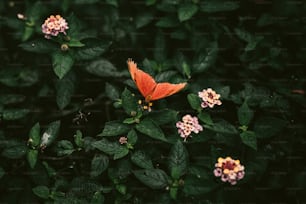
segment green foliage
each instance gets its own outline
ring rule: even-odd
[[[306,153],[305,142],[305,68],[305,6],[303,2],[283,0],[268,2],[259,0],[239,1],[215,0],[160,0],[130,1],[108,0],[68,0],[34,1],[0,1],[0,45],[1,49],[0,90],[0,203],[305,203],[305,173],[306,165],[303,159]],[[158,100],[146,101],[131,78],[126,62],[129,57],[137,63],[137,67],[151,76],[159,83],[167,82],[173,84],[187,82],[187,86],[179,92]],[[245,166],[245,176],[234,185],[223,182],[214,172],[219,157],[225,158],[229,156]],[[42,31],[42,25],[49,16],[58,14],[65,19],[69,29],[47,39]],[[220,95],[221,105],[203,108],[197,92],[210,88]],[[187,114],[197,118],[203,129],[197,133],[192,131],[194,122],[181,120]],[[141,87],[151,94],[161,94],[165,91],[143,81]],[[184,122],[185,132],[177,132],[180,125],[179,121]],[[207,100],[213,101],[213,96],[208,96]]]

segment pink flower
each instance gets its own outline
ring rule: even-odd
[[[191,115],[187,114],[181,119],[183,120],[176,123],[176,127],[178,128],[178,132],[183,139],[184,137],[184,142],[190,136],[191,138],[190,134],[193,132],[197,134],[204,129],[203,128],[199,123],[197,117],[192,117]]]
[[[47,18],[42,26],[42,31],[45,35],[45,38],[50,39],[52,35],[53,36],[58,36],[59,33],[62,33],[66,35],[66,31],[69,27],[68,28],[68,24],[64,18],[63,18],[59,15],[53,16],[55,15],[52,15],[48,18]]]
[[[221,177],[221,180],[224,182],[228,182],[232,185],[235,185],[239,179],[240,181],[244,176],[245,174],[243,165],[241,165],[239,160],[234,160],[230,157],[226,157],[225,159],[221,157],[220,157],[215,165],[214,174],[217,177]]]
[[[216,105],[220,105],[223,103],[218,99],[220,98],[220,94],[218,94],[213,90],[210,88],[206,89],[204,89],[200,92],[198,92],[198,96],[202,99],[201,107],[204,108],[208,107],[213,108],[215,104]]]
[[[122,144],[126,144],[127,142],[127,137],[120,137],[119,139],[119,143]]]

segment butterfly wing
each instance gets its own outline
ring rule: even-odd
[[[141,94],[146,98],[152,94],[156,86],[156,83],[154,79],[148,74],[141,70],[137,68],[137,64],[131,59],[128,59],[127,64],[128,64],[128,68],[132,78]]]
[[[187,83],[172,84],[168,83],[164,82],[166,83],[157,83],[157,84],[151,95],[150,99],[151,101],[161,99],[167,97],[176,93],[183,89],[186,85]]]

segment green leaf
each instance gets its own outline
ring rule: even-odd
[[[20,103],[24,101],[26,97],[24,95],[14,94],[2,94],[4,95],[0,95],[0,104],[7,105],[7,104],[11,104]]]
[[[216,122],[211,126],[205,125],[204,127],[213,131],[221,133],[230,134],[236,134],[238,133],[237,129],[233,125],[228,122],[224,120],[220,120],[222,121]]]
[[[34,188],[32,188],[33,193],[39,197],[44,199],[48,199],[49,195],[50,195],[50,191],[48,187],[46,186],[37,186]]]
[[[170,151],[169,158],[169,163],[168,163],[171,174],[171,177],[174,179],[178,179],[183,175],[186,173],[188,166],[188,154],[187,150],[183,144],[179,139],[172,147]]]
[[[83,47],[86,45],[84,44],[78,40],[76,39],[70,39],[67,44],[69,47]]]
[[[103,139],[92,143],[92,146],[107,154],[112,155],[115,160],[123,157],[128,154],[129,150],[128,149],[125,145],[120,145],[118,141],[114,142],[111,142],[105,139]]]
[[[92,177],[96,177],[98,176],[106,170],[109,164],[109,158],[107,156],[103,155],[102,155],[98,154],[100,155],[95,155],[95,156],[92,161],[91,164],[91,169],[90,176]]]
[[[61,110],[65,108],[70,103],[72,95],[73,95],[75,90],[77,79],[76,81],[76,76],[74,72],[70,71],[61,79],[58,79],[56,82],[56,101],[58,106]]]
[[[103,131],[97,136],[114,136],[121,135],[126,133],[131,129],[129,125],[123,123],[118,121],[108,121],[110,122],[106,122]]]
[[[190,105],[193,109],[198,111],[199,112],[200,112],[202,108],[201,107],[201,101],[198,95],[191,93],[189,94],[188,94],[187,98]]]
[[[154,19],[154,15],[150,12],[143,12],[136,16],[135,20],[136,28],[138,29],[148,24]]]
[[[138,179],[144,184],[153,189],[164,189],[168,184],[168,177],[166,173],[163,170],[159,169],[147,169],[143,170],[139,170],[133,171],[133,172],[137,179]]]
[[[159,110],[153,111],[148,115],[148,119],[149,118],[157,124],[160,125],[162,125],[173,122],[176,122],[178,113],[177,111],[169,109],[162,109],[164,110]]]
[[[81,22],[74,14],[75,13],[72,13],[66,18],[68,23],[69,23],[69,29],[67,30],[67,34],[70,38],[74,38],[79,39],[78,36],[79,33],[83,26]]]
[[[206,112],[202,112],[198,114],[198,118],[203,122],[206,124],[211,125],[215,124],[214,123],[212,119],[211,118],[210,114]]]
[[[160,140],[165,141],[167,140],[164,135],[164,134],[160,128],[155,122],[148,118],[147,118],[143,120],[138,124],[136,125],[136,129],[140,132],[152,138]]]
[[[154,168],[153,165],[151,158],[146,154],[144,153],[146,152],[141,151],[137,150],[139,151],[134,152],[131,157],[131,161],[136,165],[142,168],[147,169],[152,169]]]
[[[200,73],[205,71],[212,66],[215,62],[217,57],[218,51],[218,44],[217,42],[213,42],[209,44],[205,52],[200,52],[199,56],[194,60],[192,69],[192,73]]]
[[[93,4],[99,2],[99,0],[74,0],[74,3],[77,4]]]
[[[240,125],[243,125],[248,126],[252,119],[254,114],[253,110],[251,110],[248,106],[247,101],[244,101],[244,102],[240,108],[239,106],[238,113],[238,118]]]
[[[257,150],[257,141],[255,133],[252,131],[242,131],[244,132],[240,133],[240,136],[243,143],[255,150]]]
[[[137,101],[134,95],[133,95],[126,87],[122,93],[121,97],[122,101],[122,105],[125,111],[128,115],[132,115],[133,117],[132,112],[137,113],[138,105]]]
[[[23,144],[17,144],[6,148],[3,150],[1,155],[4,157],[11,159],[18,159],[24,156],[27,152],[27,147]]]
[[[282,131],[282,130],[286,125],[286,121],[283,120],[275,117],[265,116],[262,117],[255,121],[254,126],[254,131],[256,135],[257,138],[268,138],[273,136],[277,134]]]
[[[97,192],[94,193],[91,200],[90,204],[96,204],[100,203],[103,204],[105,199],[102,192],[97,191]]]
[[[41,38],[40,39],[30,40],[32,41],[24,42],[18,46],[25,50],[31,52],[42,54],[43,53],[51,53],[55,51],[60,49],[60,46],[57,45],[49,40],[48,40]]]
[[[22,40],[21,38],[22,42],[23,42],[27,41],[34,33],[35,30],[34,27],[26,25],[24,29],[23,35],[22,36]]]
[[[105,52],[107,51],[107,50],[111,44],[111,42],[102,40],[94,39],[86,39],[82,41],[85,45],[86,46],[77,49],[76,52],[76,59],[79,60],[90,60],[95,58],[101,55]]]
[[[175,27],[179,25],[179,20],[178,22],[177,18],[169,16],[164,16],[166,17],[162,17],[159,21],[157,21],[155,25],[158,27],[165,28],[170,28]]]
[[[85,68],[86,71],[97,76],[104,77],[121,77],[126,76],[126,73],[117,70],[117,69],[112,63],[105,59],[100,59],[93,61],[88,65]]]
[[[27,153],[27,160],[29,164],[32,169],[35,167],[37,160],[38,154],[38,150],[34,149],[29,149]]]
[[[41,138],[40,148],[44,148],[48,146],[54,141],[58,134],[60,127],[61,123],[59,119],[58,121],[51,122],[46,130],[43,134]]]
[[[2,116],[3,120],[17,120],[22,118],[26,116],[30,111],[29,109],[5,109],[4,111],[3,109]]]
[[[200,9],[202,12],[211,13],[218,12],[231,11],[235,10],[239,8],[239,2],[231,1],[223,1],[210,0],[206,1],[202,1],[204,2],[200,4]]]
[[[3,168],[1,166],[0,168],[0,179],[4,176],[5,172]]]
[[[164,61],[167,55],[167,49],[166,45],[165,34],[160,31],[158,31],[155,35],[155,39],[154,45],[155,47],[153,51],[154,51],[154,58],[157,60],[155,61],[160,61],[160,62]]]
[[[81,131],[79,130],[77,130],[75,135],[74,136],[74,140],[75,144],[79,147],[83,147],[84,146],[83,135]]]
[[[118,7],[118,4],[117,0],[106,0],[106,3],[113,6]]]
[[[69,72],[72,67],[74,63],[74,59],[70,53],[66,52],[54,52],[52,55],[52,61],[53,69],[56,75],[61,79]]]
[[[63,156],[72,154],[75,150],[73,145],[70,141],[66,140],[62,140],[57,143],[57,147],[56,151],[58,156]]]
[[[31,129],[29,133],[29,143],[30,143],[32,147],[37,147],[40,143],[40,124],[37,122]]]
[[[197,13],[198,9],[197,5],[190,3],[186,4],[179,5],[181,6],[178,9],[178,17],[181,22],[188,20]]]
[[[39,74],[37,69],[18,68],[12,67],[11,68],[5,69],[1,69],[0,72],[0,83],[10,87],[26,87],[31,86],[39,81]]]
[[[137,135],[136,131],[133,129],[131,129],[128,133],[127,137],[128,139],[128,143],[133,145],[136,144],[138,138]]]
[[[113,100],[115,100],[119,99],[120,95],[120,94],[117,88],[111,84],[106,82],[105,85],[105,93],[107,97]]]
[[[184,181],[184,185],[183,192],[188,196],[194,196],[206,194],[210,192],[215,188],[216,184],[214,181],[200,178],[193,176],[187,176]]]

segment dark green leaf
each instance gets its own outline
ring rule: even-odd
[[[192,94],[188,94],[187,98],[190,105],[194,110],[200,111],[202,109],[201,106],[201,101],[198,95],[191,93]]]
[[[239,107],[238,112],[238,117],[240,125],[243,125],[248,126],[253,117],[254,113],[253,110],[251,110],[248,106],[247,101],[246,101],[241,105],[243,106]]]
[[[52,55],[52,59],[53,69],[56,75],[61,79],[70,71],[72,67],[74,62],[74,58],[73,57],[70,53],[66,52],[54,52]]]
[[[67,45],[70,47],[83,47],[86,45],[84,44],[78,40],[76,39],[72,39],[68,41]]]
[[[128,133],[127,137],[128,139],[128,143],[133,145],[136,144],[138,138],[137,135],[136,131],[133,129],[131,129]]]
[[[104,77],[121,77],[126,76],[126,73],[118,71],[117,69],[112,63],[105,59],[101,59],[93,61],[90,64],[85,67],[86,71],[97,76]]]
[[[211,125],[215,124],[214,123],[212,119],[211,118],[210,114],[206,112],[202,112],[198,114],[198,118],[203,122],[206,124]]]
[[[106,170],[109,164],[109,158],[107,156],[103,155],[95,155],[95,156],[92,161],[91,164],[91,171],[90,173],[91,177],[96,177],[98,176]]]
[[[105,126],[102,132],[97,136],[114,136],[121,135],[126,133],[131,129],[129,125],[123,123],[118,121],[110,121],[105,123]]]
[[[128,149],[125,145],[121,145],[120,146],[119,141],[113,142],[111,142],[105,139],[103,139],[92,143],[92,146],[107,154],[112,155],[114,159],[118,159],[123,157],[128,154],[129,150]]]
[[[108,98],[113,99],[111,100],[115,100],[119,99],[120,95],[120,94],[117,88],[111,84],[109,83],[105,83],[105,92]]]
[[[268,138],[273,136],[282,131],[282,129],[286,126],[286,122],[283,120],[275,117],[265,116],[260,118],[256,121],[255,122],[254,127],[254,131],[256,135],[257,138]]]
[[[186,195],[190,196],[201,195],[211,192],[215,187],[216,185],[216,183],[211,180],[204,179],[193,176],[187,176],[184,181],[184,186],[183,191]],[[213,177],[213,174],[212,175]]]
[[[166,28],[177,27],[175,26],[179,25],[179,20],[178,22],[177,18],[169,16],[164,16],[166,17],[163,17],[158,21],[157,22],[155,25],[158,27]]]
[[[48,199],[50,192],[49,188],[46,186],[38,186],[32,189],[33,193],[39,197],[44,199]]]
[[[157,110],[152,112],[147,116],[152,120],[157,124],[160,125],[168,124],[166,123],[176,122],[177,118],[177,116],[178,112],[174,110],[168,109],[165,109],[161,110]]]
[[[76,52],[76,59],[79,60],[90,60],[95,58],[103,54],[108,49],[112,42],[95,39],[85,39],[87,40],[83,40],[83,42],[85,45],[86,46],[77,49]]]
[[[155,139],[162,140],[162,141],[166,141],[164,134],[160,128],[155,122],[150,119],[147,118],[143,120],[138,124],[136,125],[136,129],[140,132],[146,135]]]
[[[72,95],[74,94],[75,89],[77,80],[76,79],[76,75],[73,73],[75,72],[69,71],[62,79],[58,79],[56,82],[56,100],[57,104],[60,109],[64,109],[70,103]]]
[[[188,154],[187,150],[183,144],[179,139],[172,147],[169,156],[169,163],[168,163],[171,174],[171,177],[174,179],[178,179],[183,175],[186,173],[188,166]]]
[[[74,3],[77,4],[93,4],[99,2],[99,0],[74,0]]]
[[[133,153],[131,157],[131,161],[138,166],[145,169],[154,169],[153,164],[150,157],[142,151],[137,151]]]
[[[166,173],[163,170],[159,169],[147,169],[143,170],[137,170],[133,172],[137,179],[138,179],[143,183],[149,187],[153,189],[164,189],[168,184],[168,177]]]
[[[140,28],[148,24],[154,19],[154,15],[150,12],[143,12],[145,13],[141,13],[137,16],[136,16],[135,20],[136,28]]]
[[[38,154],[38,150],[34,149],[29,149],[27,153],[27,160],[29,164],[32,169],[35,167],[37,160]]]
[[[233,1],[224,1],[208,0],[210,1],[206,1],[200,4],[200,9],[202,12],[211,13],[218,12],[231,11],[235,10],[239,8],[239,2]]]
[[[243,143],[255,150],[257,150],[257,141],[255,133],[252,131],[242,131],[244,132],[240,133],[240,136]]]
[[[17,120],[26,116],[30,111],[29,109],[5,109],[4,111],[3,109],[2,116],[3,120]]]
[[[26,97],[24,95],[12,94],[3,94],[5,95],[0,95],[0,104],[5,104],[3,105],[12,104],[19,103],[24,101]]]
[[[42,38],[40,39],[36,39],[31,41],[25,42],[19,45],[19,47],[20,47],[27,51],[41,54],[42,53],[48,53],[48,54],[60,49],[60,46],[53,43],[49,40],[47,40]]]
[[[178,11],[178,17],[181,22],[184,21],[189,20],[191,17],[195,15],[198,10],[198,9],[197,5],[190,3],[186,4],[183,4],[179,6]]]
[[[81,131],[79,130],[77,130],[75,135],[74,136],[74,140],[75,144],[79,147],[83,147],[84,146],[83,135]]]
[[[206,52],[200,52],[199,56],[194,60],[194,63],[192,69],[192,73],[198,73],[203,72],[209,68],[214,64],[217,57],[218,51],[218,43],[216,42],[211,42],[206,49]]]
[[[0,179],[4,176],[5,172],[3,168],[1,166],[0,168]]]
[[[8,147],[3,150],[1,155],[4,157],[11,159],[18,159],[24,156],[27,152],[27,147],[23,144],[18,144],[20,145],[16,145]]]
[[[40,141],[40,127],[39,123],[35,123],[35,124],[31,129],[29,135],[29,143],[30,143],[32,147],[37,147],[35,146],[39,145]]]
[[[103,204],[105,199],[103,195],[103,193],[98,191],[97,193],[96,191],[92,197],[90,204],[96,204],[100,203]]]
[[[47,147],[48,146],[54,141],[58,134],[60,127],[61,123],[58,119],[58,121],[51,122],[46,130],[43,134],[41,140],[40,147],[43,148]]]
[[[165,36],[165,34],[161,32],[157,32],[155,36],[154,49],[154,57],[156,60],[157,61],[164,61],[167,55],[166,53],[167,51]]]
[[[70,141],[66,140],[62,140],[58,142],[57,145],[57,154],[58,156],[62,156],[69,155],[75,151],[73,145]]]
[[[226,121],[222,120],[218,122],[216,122],[211,126],[203,126],[206,127],[208,129],[209,129],[216,132],[228,134],[237,134],[238,132],[237,130],[233,125]]]
[[[113,6],[118,7],[118,4],[117,0],[106,0],[106,3]]]
[[[10,87],[26,87],[31,86],[36,83],[37,83],[39,79],[39,75],[37,70],[36,69],[16,68],[11,68],[7,69],[4,69],[0,70],[0,83]]]
[[[137,113],[138,105],[137,101],[135,97],[129,90],[125,88],[125,89],[122,93],[121,97],[122,101],[122,105],[125,111],[128,115],[132,115],[132,113]]]

